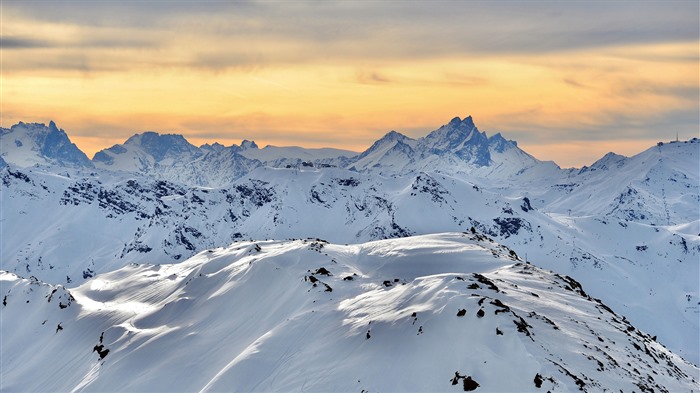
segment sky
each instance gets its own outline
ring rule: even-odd
[[[499,132],[539,159],[553,160],[563,167],[589,165],[609,151],[627,155],[638,153],[659,141],[700,137],[700,1],[370,1],[311,2],[290,0],[245,2],[217,1],[15,1],[3,0],[0,5],[1,57],[1,126],[8,127],[20,121],[49,123],[53,119],[88,156],[142,131],[183,134],[194,145],[217,141],[229,145],[248,138],[260,144],[334,147],[362,151],[391,129],[418,138],[456,117],[472,116],[479,129],[490,135]]]

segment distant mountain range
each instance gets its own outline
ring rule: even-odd
[[[392,130],[360,154],[336,149],[307,149],[300,147],[259,147],[251,140],[227,147],[217,143],[194,147],[182,136],[144,132],[87,158],[55,124],[21,123],[0,131],[0,201],[2,205],[2,245],[0,256],[8,284],[31,288],[31,280],[81,289],[82,294],[114,274],[126,283],[134,263],[174,272],[177,283],[205,258],[207,250],[244,244],[249,248],[266,239],[275,239],[287,254],[285,239],[319,238],[339,244],[358,244],[392,238],[420,239],[422,235],[450,232],[487,237],[513,250],[515,260],[576,278],[593,298],[600,298],[621,320],[658,338],[658,342],[697,365],[700,361],[700,140],[660,143],[630,158],[609,153],[589,167],[567,169],[536,159],[499,134],[489,136],[479,130],[471,117],[457,118],[416,140]],[[121,289],[103,297],[95,292],[82,298],[82,308],[94,301],[114,302],[129,294]],[[410,239],[383,250],[391,258],[412,254]],[[401,271],[408,284],[419,279],[410,263]],[[538,270],[537,285],[554,280],[545,270]],[[162,299],[144,306],[160,310],[167,302]],[[99,316],[90,316],[93,326],[108,326]],[[559,385],[546,385],[555,391],[570,385],[557,378]],[[613,385],[588,383],[588,391]],[[143,296],[153,297],[144,281]],[[347,262],[348,266],[364,266],[360,260]],[[355,291],[341,299],[365,296]],[[269,381],[258,388],[280,386]],[[390,385],[373,383],[360,389]],[[154,283],[166,279],[154,273]],[[240,258],[224,258],[226,265]],[[562,295],[554,290],[546,299]],[[593,305],[575,305],[589,311]],[[438,269],[427,275],[447,273]],[[427,255],[420,263],[431,263]],[[166,269],[156,266],[175,263]]]

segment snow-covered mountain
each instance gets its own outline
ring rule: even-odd
[[[423,173],[410,177],[386,177],[332,168],[285,169],[259,168],[230,186],[216,189],[188,188],[174,183],[146,178],[56,176],[48,173],[7,170],[3,177],[3,204],[6,222],[18,223],[13,231],[4,232],[1,255],[4,270],[54,283],[77,284],[97,273],[107,272],[131,262],[170,263],[180,261],[202,250],[241,239],[284,239],[325,235],[326,239],[342,244],[452,230],[466,231],[473,227],[541,263],[543,267],[574,276],[636,324],[659,335],[663,343],[691,359],[697,356],[696,336],[700,331],[697,318],[699,295],[697,285],[700,238],[690,231],[697,230],[700,220],[689,221],[689,226],[657,226],[603,216],[574,217],[547,212],[527,197],[505,197],[457,177]],[[648,319],[650,312],[664,318]]]
[[[25,125],[21,123],[3,132],[2,143],[8,145],[5,160],[18,167],[26,167],[36,164],[58,164],[62,166],[77,165],[149,176],[190,186],[218,187],[225,185],[258,167],[294,168],[315,166],[347,168],[355,171],[394,175],[403,175],[423,171],[438,171],[451,174],[461,174],[485,181],[494,176],[503,179],[509,179],[537,168],[535,176],[561,176],[561,171],[555,163],[539,161],[518,148],[516,142],[507,140],[499,134],[489,137],[478,130],[470,115],[462,120],[458,117],[422,138],[415,140],[394,131],[390,132],[362,153],[330,148],[318,149],[267,146],[260,150],[254,141],[243,140],[241,144],[227,147],[217,143],[197,147],[189,143],[182,135],[151,132],[136,134],[123,143],[97,152],[91,162],[70,142],[62,130],[58,130],[52,121],[48,128],[40,124]],[[62,145],[72,146],[71,155],[80,158],[66,159],[67,153],[58,154],[43,147],[43,140],[52,141],[54,133],[60,133]],[[18,145],[25,139],[40,141],[24,149],[10,149],[9,142],[13,135],[20,135]]]
[[[532,392],[547,391],[691,391],[697,388],[699,369],[678,357],[588,292],[574,279],[526,264],[512,251],[478,234],[447,233],[342,246],[319,240],[237,242],[228,247],[205,250],[188,260],[174,265],[129,265],[68,289],[3,273],[0,277],[4,293],[0,324],[4,336],[1,391],[486,391]]]
[[[52,120],[48,127],[40,123],[25,123],[21,122],[9,128],[0,128],[0,157],[4,161],[20,167],[27,167],[37,165],[55,165],[67,167],[92,167],[93,165],[86,155],[74,144],[70,140],[64,130],[58,128]]]
[[[540,199],[550,210],[562,213],[567,212],[576,216],[591,215],[611,216],[627,221],[642,222],[657,226],[682,224],[700,219],[698,207],[700,203],[700,170],[698,166],[699,161],[700,141],[695,138],[689,141],[660,144],[632,157],[625,157],[610,152],[592,165],[559,179],[559,183],[549,185],[540,189],[543,193],[532,190],[531,194],[533,199]]]
[[[189,143],[182,135],[170,134],[160,134],[153,132],[133,135],[123,144],[119,144],[96,153],[93,160],[97,168],[113,171],[125,172],[131,174],[140,174],[160,179],[189,185],[208,186],[221,186],[229,183],[245,174],[252,169],[262,165],[259,161],[249,159],[239,154],[243,148],[235,145],[228,147],[219,144],[205,145],[199,148]]]
[[[489,178],[495,177],[501,181],[513,178],[533,169],[537,169],[537,176],[560,176],[562,171],[554,163],[540,161],[520,149],[515,141],[507,140],[499,133],[489,137],[484,132],[480,132],[474,123],[472,116],[461,119],[457,117],[421,139],[412,139],[395,131],[391,131],[365,151],[350,160],[344,167],[359,171],[367,171],[389,175],[395,174],[402,175],[423,171],[427,172],[436,171],[449,174],[467,175],[475,181],[489,182]]]
[[[181,262],[203,250],[217,248],[245,239],[324,238],[340,245],[450,231],[479,233],[496,239],[536,265],[579,280],[590,295],[599,298],[638,328],[658,337],[658,341],[693,363],[700,364],[700,264],[700,142],[696,140],[658,145],[630,158],[610,153],[591,166],[578,169],[560,169],[556,164],[537,160],[501,135],[486,136],[469,117],[455,119],[422,138],[412,139],[392,130],[363,153],[348,157],[346,151],[287,147],[259,147],[250,141],[228,147],[217,143],[195,147],[179,135],[141,134],[101,152],[87,165],[58,161],[54,150],[37,148],[5,152],[15,141],[45,140],[55,127],[18,125],[0,135],[5,168],[0,160],[2,219],[1,270],[53,284],[77,286],[132,263],[165,264]],[[73,146],[66,135],[62,146]]]

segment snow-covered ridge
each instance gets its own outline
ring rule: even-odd
[[[245,154],[264,151],[249,141],[238,146],[206,145],[195,147],[178,135],[140,134],[106,152],[113,164],[77,165],[60,163],[61,154],[42,155],[40,145],[51,132],[64,136],[63,148],[72,144],[55,126],[25,125],[2,131],[0,171],[3,237],[0,254],[3,270],[53,283],[74,286],[133,262],[159,264],[180,262],[205,249],[223,246],[244,239],[277,239],[319,237],[341,244],[450,231],[469,231],[471,227],[545,267],[573,277],[636,326],[658,337],[658,341],[697,365],[700,360],[700,287],[698,283],[700,250],[700,143],[696,140],[660,144],[629,158],[610,153],[589,168],[562,170],[553,163],[540,162],[500,135],[488,136],[477,129],[471,118],[455,119],[424,138],[412,139],[392,131],[356,157],[342,157],[308,158],[320,152],[306,148],[289,155],[295,148],[269,149],[275,154],[250,160]],[[10,151],[20,130],[28,138],[17,151]],[[487,151],[489,165],[476,163]],[[19,157],[32,165],[18,165]]]
[[[96,277],[69,291],[74,299],[66,308],[49,298],[53,290],[7,274],[0,275],[3,290],[8,292],[0,320],[3,337],[2,391],[299,391],[549,391],[689,391],[697,387],[698,369],[675,355],[591,295],[573,279],[526,264],[514,252],[478,234],[449,233],[342,246],[315,239],[288,241],[239,242],[225,248],[209,249],[177,265],[131,265]]]

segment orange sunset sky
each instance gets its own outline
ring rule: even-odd
[[[2,1],[2,127],[8,127],[20,121],[46,123],[53,119],[88,156],[140,132],[182,133],[193,144],[218,141],[228,145],[249,138],[263,145],[327,146],[362,151],[391,129],[417,138],[458,116],[472,115],[479,129],[490,135],[500,132],[539,159],[553,160],[563,167],[588,165],[610,150],[630,156],[660,141],[699,136],[700,2],[695,1],[581,1],[419,2],[371,1],[316,2],[290,1],[236,2],[144,1]]]

